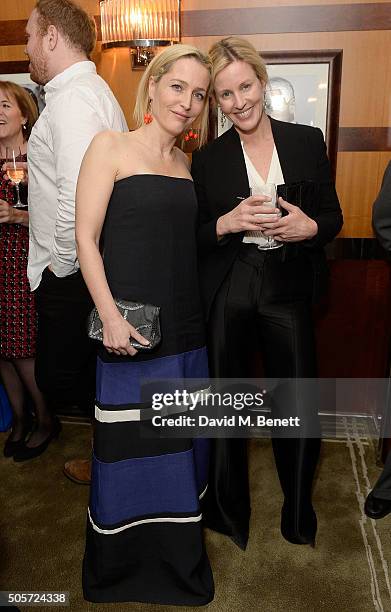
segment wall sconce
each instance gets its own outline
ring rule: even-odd
[[[102,39],[102,49],[124,46],[130,48],[132,56],[132,69],[144,69],[153,58],[156,48],[169,45],[180,41],[180,0],[101,0],[100,4]]]

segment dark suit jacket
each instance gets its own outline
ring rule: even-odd
[[[374,203],[372,216],[373,226],[377,237],[381,245],[390,253],[391,251],[391,161],[390,161],[385,171],[380,192]]]
[[[245,163],[239,136],[233,126],[229,131],[193,155],[192,172],[199,205],[199,244],[201,285],[206,316],[208,317],[212,303],[217,291],[231,267],[240,249],[243,233],[231,234],[218,241],[216,235],[216,222],[219,217],[233,209],[239,202],[238,197],[249,197],[249,186]],[[272,131],[280,162],[285,184],[303,182],[305,196],[301,208],[318,223],[318,234],[314,239],[284,246],[282,256],[288,258],[297,256],[299,252],[306,252],[313,263],[314,277],[314,294],[319,294],[327,268],[323,247],[337,235],[343,224],[342,214],[332,178],[322,133],[320,129],[302,125],[287,123],[271,119]]]

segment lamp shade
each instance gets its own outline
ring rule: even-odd
[[[180,40],[180,0],[100,0],[102,42],[105,47],[124,46],[135,47],[164,46]]]

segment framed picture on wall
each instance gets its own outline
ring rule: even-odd
[[[324,135],[333,172],[335,177],[338,137],[339,107],[342,61],[342,50],[315,50],[313,51],[297,51],[263,52],[262,56],[266,62],[269,80],[265,96],[266,112],[275,119],[319,127]],[[232,123],[228,120],[222,126],[220,109],[216,116],[216,126],[215,135],[219,136],[225,131],[231,127]]]
[[[28,70],[29,61],[0,61],[0,81],[4,81],[6,80],[11,81],[31,91],[41,113],[45,105],[44,90],[42,86],[38,85],[31,80]]]

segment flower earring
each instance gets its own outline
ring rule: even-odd
[[[151,111],[151,104],[152,100],[150,99],[149,98],[148,104],[147,111],[144,115],[144,119],[143,120],[145,125],[147,125],[149,124],[153,121],[153,117],[150,111]]]
[[[194,140],[198,139],[198,131],[195,130],[191,128],[185,133],[184,138],[184,140],[187,142],[194,138]]]

